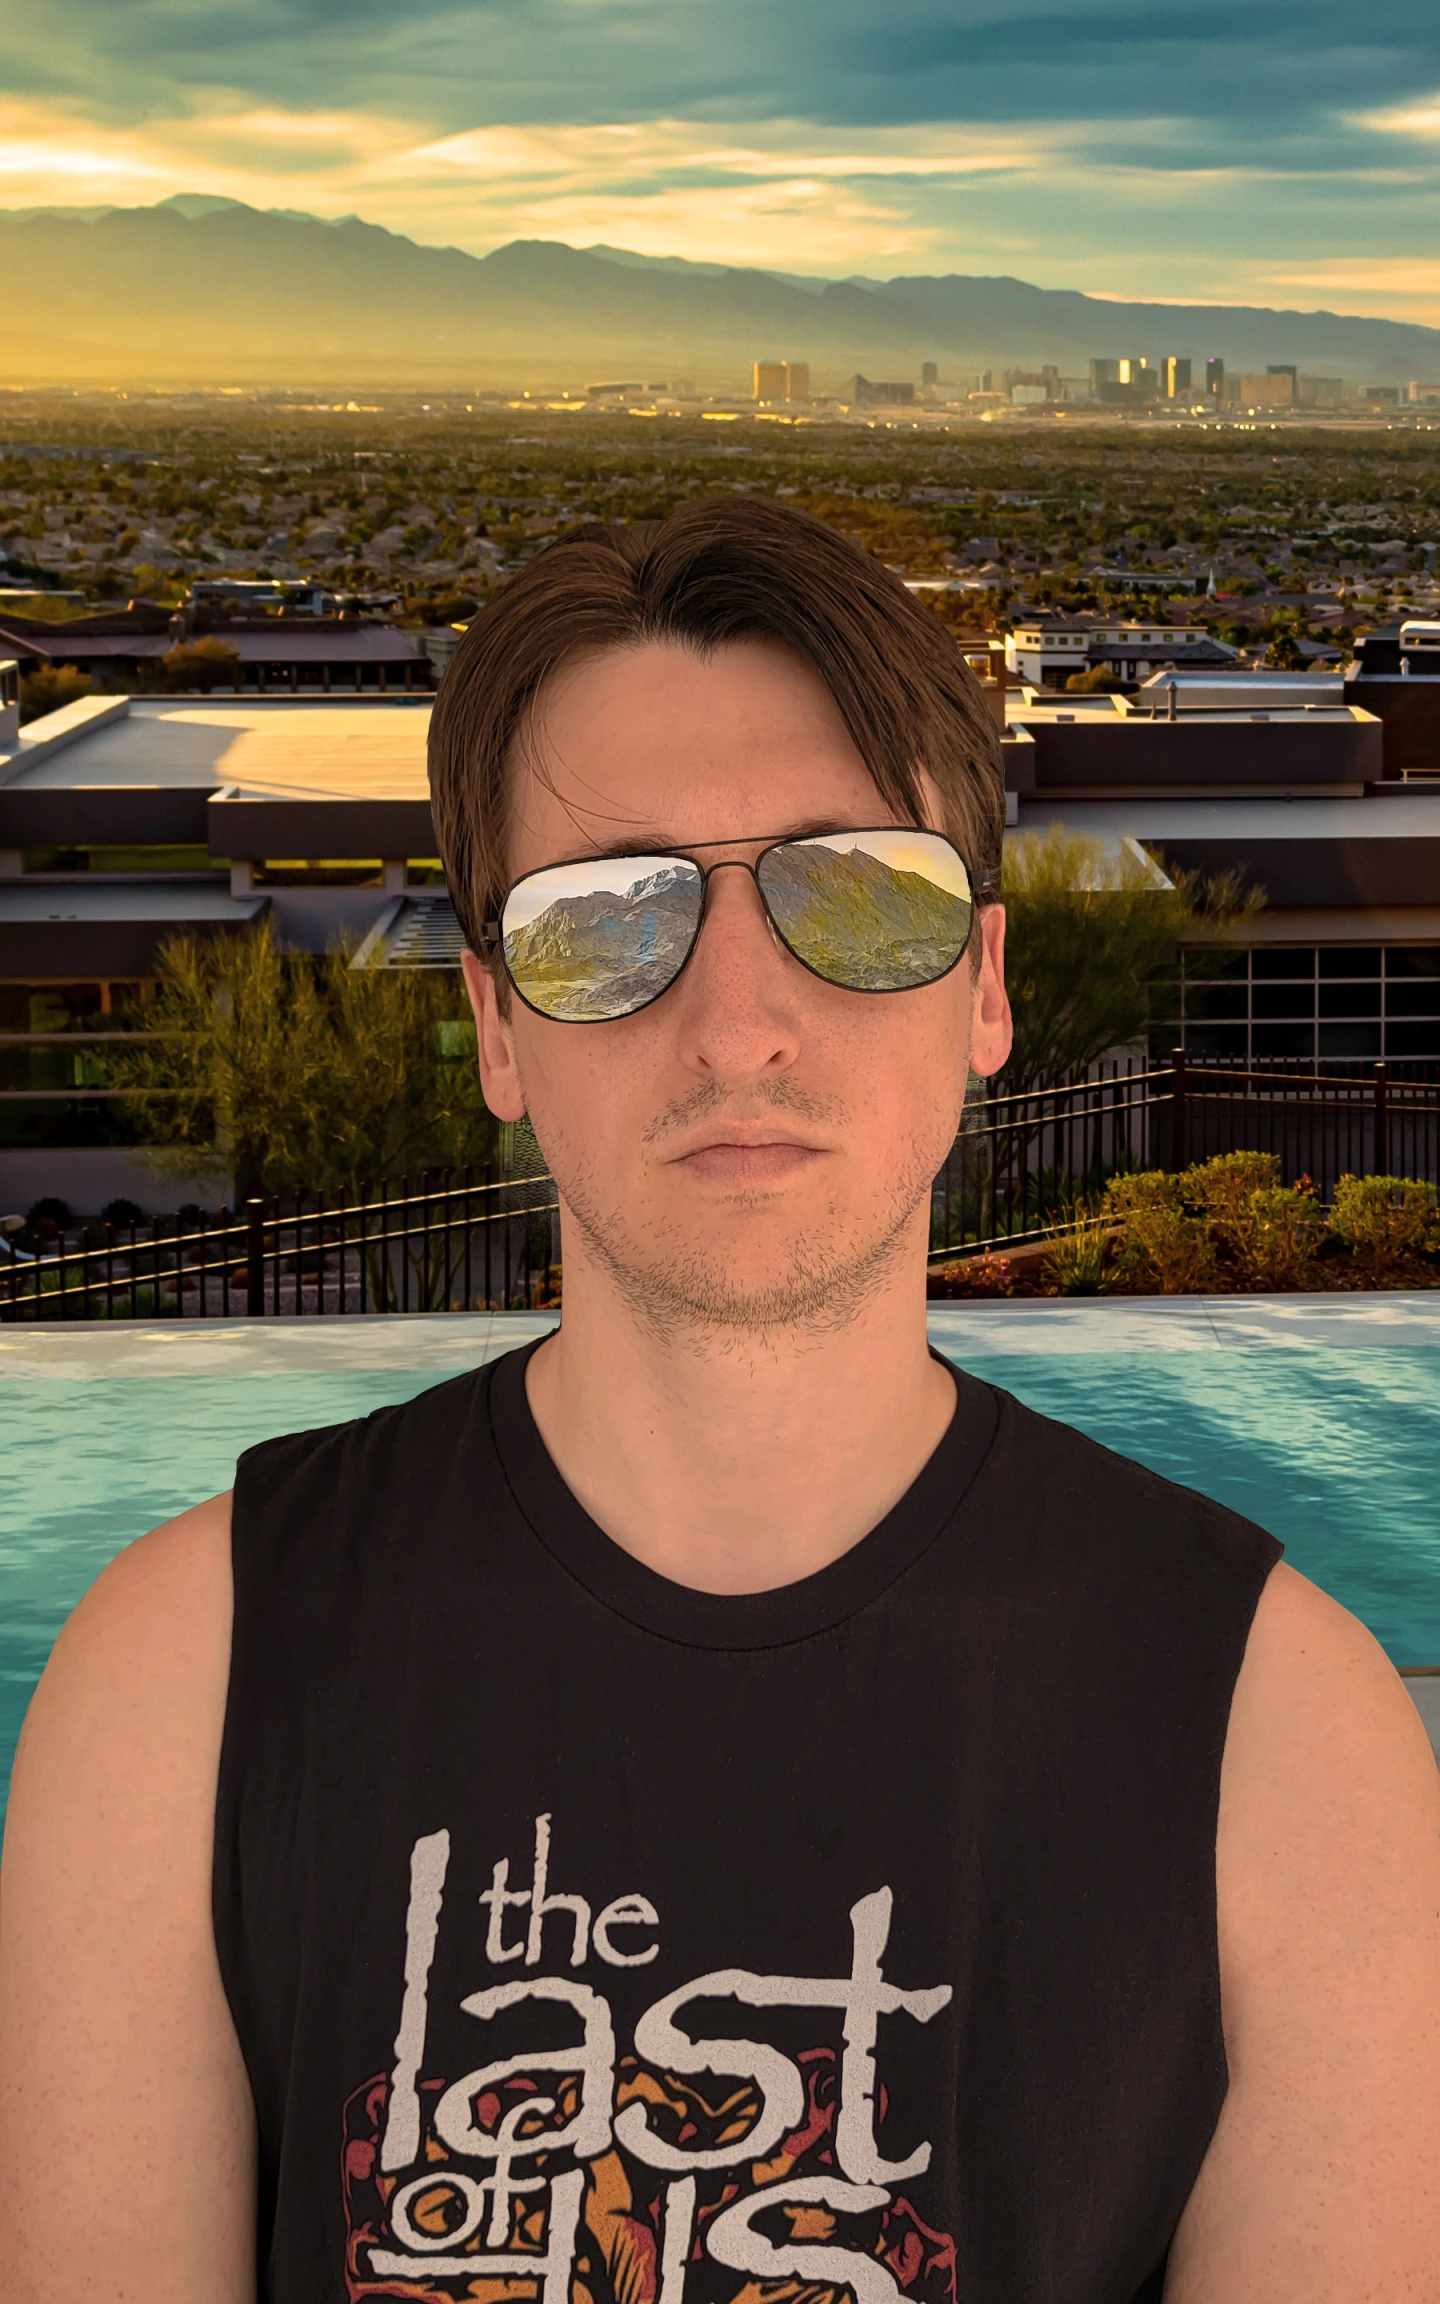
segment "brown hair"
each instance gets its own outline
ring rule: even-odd
[[[965,858],[982,899],[998,876],[1004,817],[1004,781],[997,729],[976,681],[944,627],[875,558],[815,518],[767,497],[697,500],[663,523],[578,526],[532,560],[472,622],[446,672],[430,722],[429,768],[434,820],[454,908],[470,948],[480,953],[482,924],[496,916],[508,887],[506,854],[512,746],[547,679],[570,657],[660,641],[707,653],[731,641],[762,636],[789,645],[820,673],[883,800],[911,822],[923,821],[918,771],[927,770],[941,793],[945,827]]]

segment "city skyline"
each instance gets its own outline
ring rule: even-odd
[[[368,0],[274,0],[244,13],[188,0],[0,0],[6,59],[0,79],[0,208],[138,206],[196,190],[331,217],[355,211],[392,230],[477,253],[526,237],[826,275],[966,272],[1011,275],[1111,298],[1318,308],[1440,322],[1440,263],[1432,256],[1434,200],[1440,185],[1440,40],[1418,12],[1385,0],[1367,12],[1362,39],[1338,0],[1192,19],[1141,0],[1024,14],[998,0],[899,0],[882,18],[847,1],[797,16],[742,0],[722,13],[670,0],[524,0],[505,12],[480,0],[434,0],[401,16]]]

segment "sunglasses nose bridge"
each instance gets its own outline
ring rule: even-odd
[[[717,874],[730,869],[738,870],[747,875],[753,883],[761,912],[767,926],[774,935],[775,924],[754,862],[743,858],[724,858],[701,870],[701,917],[696,929],[696,942],[702,932],[709,906],[710,883]]]

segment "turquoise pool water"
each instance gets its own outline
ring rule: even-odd
[[[1434,1313],[1361,1335],[1352,1316],[1338,1343],[1323,1322],[1298,1339],[1224,1330],[1156,1307],[1156,1317],[1024,1307],[1025,1317],[949,1306],[931,1322],[937,1347],[1033,1406],[1263,1522],[1285,1541],[1288,1559],[1367,1622],[1398,1664],[1440,1664],[1440,1324]],[[0,1363],[0,1800],[24,1708],[61,1622],[110,1556],[133,1536],[228,1483],[238,1451],[275,1433],[332,1422],[408,1396],[538,1329],[478,1321],[471,1335],[442,1323],[385,1322],[271,1332],[204,1336],[57,1340],[26,1353],[11,1330]]]

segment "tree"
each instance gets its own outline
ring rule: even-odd
[[[58,710],[91,693],[91,683],[87,675],[70,666],[41,665],[22,679],[20,685],[20,717],[23,724]]]
[[[207,636],[176,645],[159,660],[166,686],[175,691],[199,690],[207,695],[217,683],[233,687],[238,685],[240,659],[235,646],[221,639]]]
[[[1294,631],[1289,625],[1279,625],[1275,629],[1263,661],[1268,668],[1286,671],[1299,671],[1305,668],[1306,661]]]
[[[172,939],[160,953],[160,988],[143,1012],[148,1038],[117,1048],[109,1072],[159,1142],[151,1158],[173,1174],[233,1174],[240,1196],[302,1190],[340,1197],[390,1177],[484,1162],[499,1148],[497,1127],[484,1105],[476,1070],[474,1030],[459,975],[449,970],[355,969],[343,948],[320,958],[286,951],[266,922],[238,937]]]
[[[1237,930],[1254,917],[1264,901],[1257,892],[1243,895],[1236,875],[1202,882],[1194,874],[1172,872],[1167,886],[1159,886],[1154,868],[1130,845],[1116,850],[1101,839],[1058,827],[1010,838],[1005,845],[1001,890],[1007,913],[1006,972],[1015,1024],[1014,1047],[1000,1080],[1000,1093],[1015,1093],[1081,1074],[1106,1052],[1139,1036],[1164,1018],[1164,1003],[1183,946],[1191,976],[1221,965]]]

